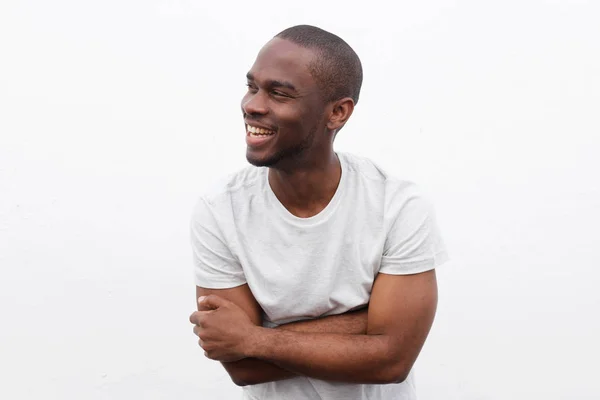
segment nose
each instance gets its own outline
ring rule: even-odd
[[[241,106],[243,113],[249,115],[262,115],[267,114],[268,110],[265,97],[262,93],[262,91],[258,91],[257,93],[248,93],[243,97]]]

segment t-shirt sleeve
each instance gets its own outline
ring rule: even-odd
[[[448,256],[436,221],[433,208],[429,202],[419,194],[412,194],[403,198],[397,199],[390,208],[393,212],[394,219],[387,234],[379,272],[394,275],[403,275],[421,273],[435,268],[448,260]]]
[[[207,289],[223,289],[235,287],[247,282],[242,268],[239,262],[232,254],[227,244],[222,231],[219,227],[213,211],[207,202],[202,197],[196,205],[193,212],[191,223],[191,242],[193,253],[194,272],[196,285]]]

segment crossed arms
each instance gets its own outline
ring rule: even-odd
[[[230,289],[213,290],[197,287],[198,310],[189,317],[207,357],[221,362],[235,383],[241,386],[286,379],[298,375],[331,381],[383,384],[401,382],[406,378],[418,356],[432,325],[437,305],[437,284],[434,269],[426,272],[409,275],[390,275],[381,273],[375,278],[368,309],[319,319],[288,324],[272,329],[262,327],[262,311],[247,285],[243,285]]]

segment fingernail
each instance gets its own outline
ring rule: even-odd
[[[198,298],[198,302],[202,302],[204,300],[206,296],[201,296]]]

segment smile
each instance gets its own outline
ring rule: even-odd
[[[255,127],[250,125],[247,125],[247,132],[252,136],[270,136],[275,134],[275,132],[274,131],[262,128]]]

